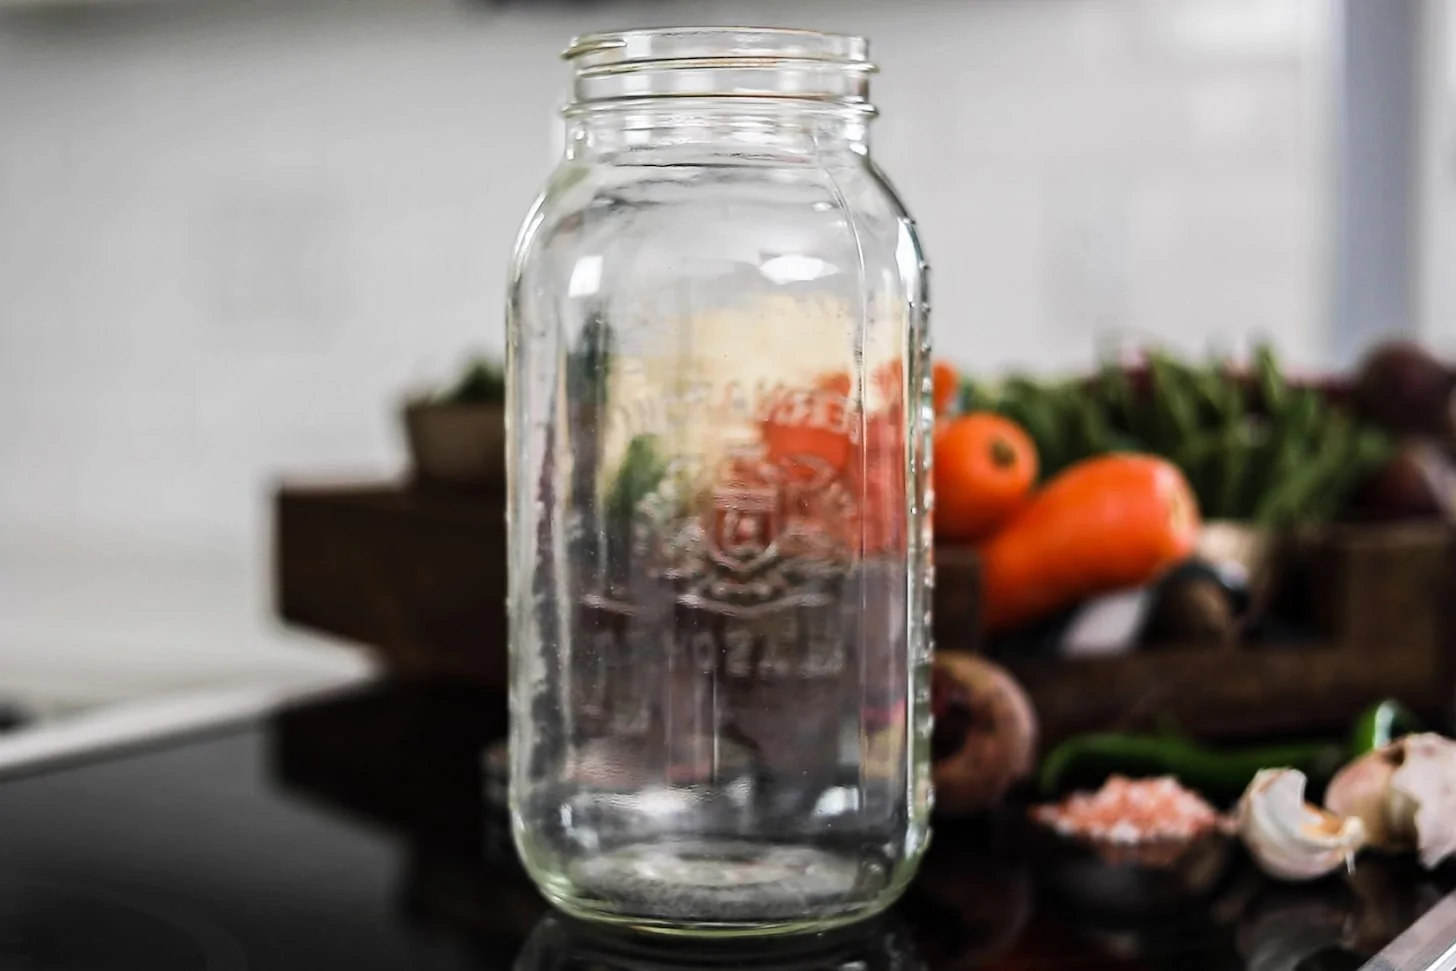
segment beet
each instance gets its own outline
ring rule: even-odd
[[[1369,352],[1359,368],[1354,397],[1357,414],[1369,421],[1395,434],[1432,435],[1448,441],[1456,437],[1456,422],[1452,415],[1453,393],[1456,389],[1456,374],[1415,342],[1393,341],[1378,346]]]
[[[936,808],[939,813],[962,814],[988,809],[1003,797],[1013,784],[1030,774],[1034,766],[1037,732],[1035,713],[1025,691],[1002,667],[981,657],[957,651],[939,650],[934,654],[932,673],[932,710],[936,717],[932,741],[934,756],[932,775],[936,790]]]
[[[1395,453],[1354,495],[1353,510],[1358,518],[1379,521],[1451,516],[1453,490],[1456,486],[1456,471],[1441,449],[1422,441],[1406,441]]]

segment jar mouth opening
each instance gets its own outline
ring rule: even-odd
[[[595,105],[661,98],[762,98],[799,100],[868,110],[868,77],[877,69],[869,59],[868,41],[861,37],[798,29],[732,26],[728,27],[663,27],[596,33],[577,37],[561,55],[575,68],[572,109]]]
[[[632,29],[591,33],[574,38],[561,56],[580,70],[675,61],[732,61],[776,59],[838,65],[855,71],[872,72],[876,67],[868,60],[868,41],[863,37],[792,28],[741,26],[681,26]]]

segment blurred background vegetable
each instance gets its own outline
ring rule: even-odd
[[[1372,348],[1363,359],[1358,369],[1353,396],[1357,412],[1367,420],[1396,434],[1439,438],[1448,449],[1456,443],[1456,415],[1453,411],[1453,394],[1456,390],[1456,374],[1422,347],[1410,341],[1396,340]]]
[[[1092,378],[1043,382],[1019,375],[998,383],[966,382],[963,386],[963,408],[994,411],[1018,422],[1036,443],[1044,478],[1092,455],[1131,451],[1160,455],[1175,464],[1190,482],[1204,518],[1237,520],[1268,527],[1328,521],[1343,509],[1353,491],[1393,453],[1391,437],[1332,401],[1318,389],[1289,382],[1270,347],[1264,345],[1246,370],[1218,358],[1197,366],[1160,352],[1148,352],[1144,365],[1134,368],[1112,363]]]
[[[1061,743],[1043,759],[1040,775],[1041,790],[1049,797],[1080,789],[1095,789],[1113,775],[1135,777],[1171,776],[1215,802],[1227,805],[1238,798],[1260,770],[1281,767],[1297,768],[1321,785],[1330,779],[1348,757],[1347,749],[1335,741],[1291,742],[1278,745],[1211,748],[1178,733],[1132,734],[1106,732],[1076,736]]]
[[[1038,728],[1031,702],[1015,679],[996,663],[966,652],[939,650],[934,656],[931,681],[932,709],[935,719],[932,743],[932,761],[938,811],[956,814],[991,808],[1019,780],[1030,775],[1034,767]]]
[[[1051,479],[1010,522],[981,547],[982,623],[987,632],[1006,630],[1099,593],[1147,584],[1192,553],[1199,533],[1199,508],[1178,468],[1154,455],[1112,455],[1085,460]]]
[[[1018,424],[992,413],[974,413],[946,421],[935,432],[933,473],[936,493],[935,528],[937,535],[951,541],[978,542],[998,528],[1025,504],[1038,473],[1038,462],[1034,444]]]
[[[437,401],[446,404],[466,404],[503,403],[505,396],[505,380],[503,367],[498,361],[479,356],[468,363],[455,383],[437,397]]]

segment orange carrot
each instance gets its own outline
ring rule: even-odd
[[[982,625],[989,633],[1013,628],[1100,593],[1147,584],[1192,553],[1201,526],[1196,501],[1182,473],[1169,462],[1149,455],[1107,455],[1079,462],[1057,475],[1031,501],[981,547]]]

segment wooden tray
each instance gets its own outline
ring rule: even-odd
[[[1445,718],[1456,695],[1456,662],[1448,630],[1456,597],[1451,533],[1442,527],[1424,525],[1336,528],[1311,539],[1307,548],[1324,637],[1319,644],[1180,648],[1174,644],[1114,657],[1012,661],[1009,665],[1033,697],[1047,743],[1083,730],[1146,728],[1167,717],[1202,737],[1218,738],[1339,729],[1371,702],[1393,695],[1428,716]],[[286,621],[367,644],[391,667],[409,674],[459,676],[496,690],[506,687],[505,534],[502,496],[486,494],[416,491],[388,483],[356,486],[282,488],[276,496],[275,578],[278,610]],[[974,556],[965,550],[938,549],[935,633],[938,649],[975,650],[978,640],[975,615],[977,585]]]

